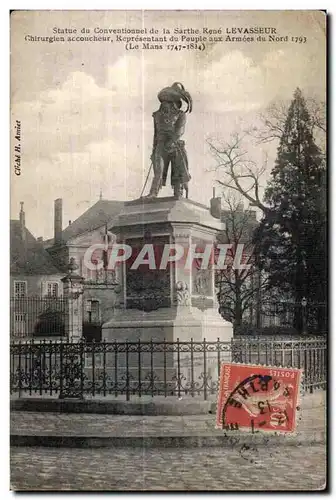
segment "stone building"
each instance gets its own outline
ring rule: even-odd
[[[79,267],[77,271],[84,279],[83,314],[83,323],[89,323],[102,324],[110,318],[115,304],[116,296],[114,292],[117,280],[113,269],[106,272],[102,269],[89,269],[84,262],[85,253],[92,245],[104,243],[106,237],[108,236],[110,244],[113,235],[107,234],[106,228],[119,214],[124,204],[123,201],[105,200],[100,197],[98,201],[75,220],[69,224],[63,230],[62,199],[54,200],[54,238],[44,242],[44,246],[48,253],[62,270],[66,273],[70,259],[74,258]],[[102,259],[102,250],[96,250],[97,261]]]
[[[36,322],[45,305],[51,301],[57,301],[63,292],[63,284],[61,280],[65,274],[57,265],[50,255],[44,248],[41,240],[35,238],[25,225],[25,214],[22,201],[18,220],[10,220],[10,290],[11,336],[26,337],[32,336]]]
[[[10,220],[10,296],[14,298],[20,298],[29,296],[48,297],[56,297],[62,295],[62,280],[64,273],[45,249],[41,240],[35,238],[25,225],[25,213],[23,209],[23,202],[20,209],[19,220]]]

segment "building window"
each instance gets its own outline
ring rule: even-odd
[[[100,321],[100,314],[99,301],[97,300],[87,300],[86,305],[87,319],[89,323],[99,323]]]
[[[20,299],[18,298],[23,298],[27,296],[27,282],[25,281],[14,281],[14,294],[15,298]]]
[[[48,282],[47,285],[47,297],[58,297],[58,283],[56,282]]]
[[[14,316],[14,335],[17,336],[23,337],[27,334],[26,329],[27,325],[26,320],[27,322],[27,317],[26,313],[15,313]]]

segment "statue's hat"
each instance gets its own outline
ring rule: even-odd
[[[192,100],[190,94],[185,90],[183,85],[179,82],[175,82],[172,86],[163,88],[158,94],[158,98],[160,102],[168,101],[171,102],[175,102],[180,108],[182,104],[182,100],[187,103],[187,111],[192,112]]]

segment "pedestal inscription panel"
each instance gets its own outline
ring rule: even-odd
[[[170,307],[171,303],[170,266],[168,265],[166,269],[160,269],[160,264],[164,245],[169,243],[169,236],[161,236],[155,238],[155,245],[150,239],[138,238],[127,239],[125,243],[132,248],[132,256],[127,262],[125,267],[126,287],[126,309],[137,309],[145,311],[155,310],[162,307]],[[139,265],[136,269],[132,269],[132,267],[143,248],[145,244],[150,244],[153,250],[155,263],[155,269],[150,269],[148,264]],[[150,258],[149,254],[145,254],[142,258],[146,259]]]

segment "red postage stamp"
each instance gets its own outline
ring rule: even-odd
[[[248,430],[252,432],[261,431],[294,432],[296,427],[296,416],[301,380],[302,370],[293,368],[271,367],[257,365],[224,363],[221,367],[216,422],[216,427],[228,430]]]

